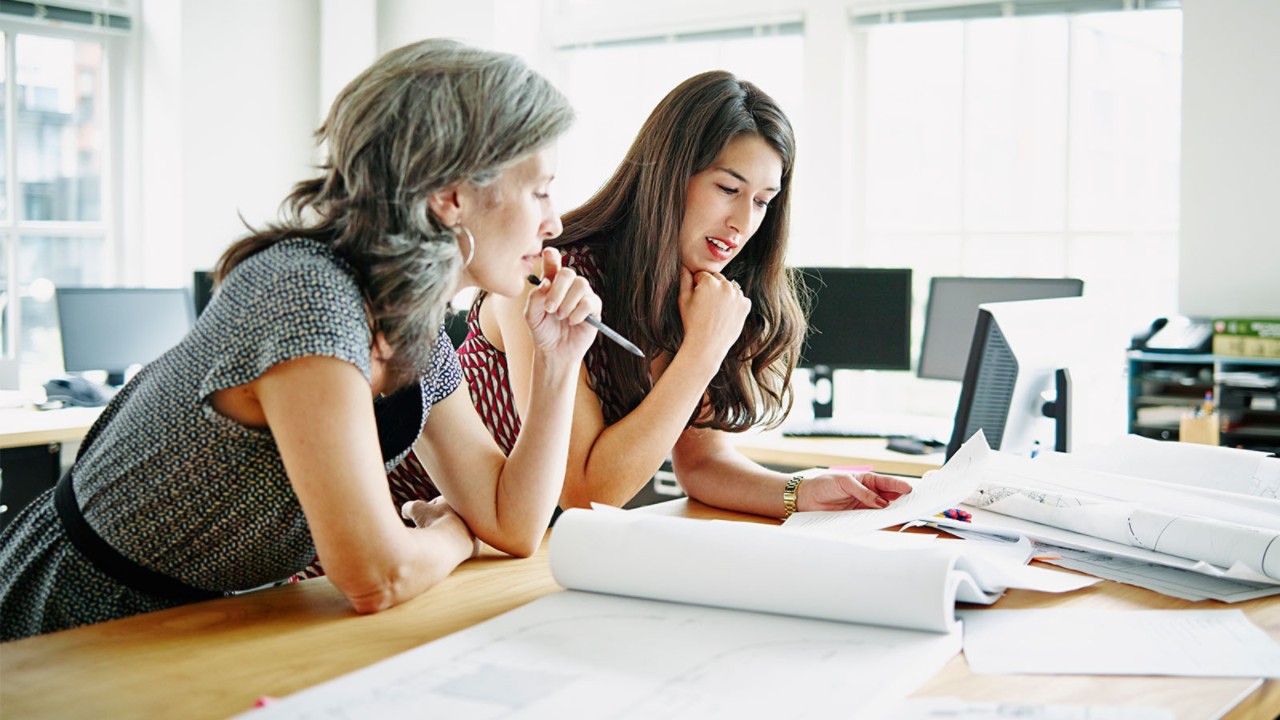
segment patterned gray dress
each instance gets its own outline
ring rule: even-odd
[[[289,578],[314,558],[316,549],[270,431],[246,427],[217,413],[209,403],[212,392],[252,382],[273,365],[302,356],[330,356],[352,363],[370,377],[370,334],[359,289],[350,268],[320,243],[297,239],[276,244],[244,261],[229,275],[186,339],[145,368],[120,391],[91,430],[73,468],[74,488],[82,514],[99,536],[131,561],[200,589],[230,591],[252,589]],[[127,588],[90,564],[69,542],[48,491],[23,510],[0,536],[0,639],[8,640],[170,607],[178,603]],[[456,354],[442,328],[429,372],[417,383],[375,403],[383,454],[388,471],[406,455],[432,405],[457,389],[461,377]]]

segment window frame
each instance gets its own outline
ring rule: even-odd
[[[0,261],[5,269],[6,285],[12,290],[4,307],[5,336],[0,344],[0,362],[17,366],[22,356],[22,303],[18,262],[22,239],[35,236],[74,237],[102,237],[104,284],[117,284],[133,249],[124,244],[126,217],[123,189],[127,179],[126,137],[137,96],[135,79],[138,35],[134,30],[136,0],[104,0],[100,3],[63,2],[63,9],[79,14],[90,13],[95,24],[75,24],[37,15],[30,17],[8,13],[0,14],[0,32],[3,36],[5,71],[4,126],[6,154],[4,159],[5,199],[10,212],[0,220]],[[20,201],[17,142],[18,90],[16,79],[17,37],[24,35],[102,44],[103,59],[102,134],[101,217],[97,220],[29,220]],[[126,27],[118,27],[123,17]],[[47,7],[38,4],[37,11]]]

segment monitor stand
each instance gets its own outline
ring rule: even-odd
[[[108,386],[114,389],[118,389],[124,385],[125,381],[125,371],[108,371],[105,383]]]
[[[833,369],[827,365],[815,365],[810,371],[811,379],[813,386],[813,395],[812,406],[814,419],[828,419],[832,417],[833,410],[834,382]]]
[[[1065,453],[1070,450],[1070,433],[1069,429],[1070,401],[1070,374],[1067,368],[1058,368],[1055,373],[1055,398],[1051,401],[1046,401],[1042,407],[1043,415],[1054,420],[1055,430],[1055,452]]]

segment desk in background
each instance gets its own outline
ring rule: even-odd
[[[478,623],[560,589],[551,578],[545,541],[535,557],[523,560],[488,555],[466,563],[432,590],[398,607],[374,615],[356,616],[339,592],[323,578],[0,645],[0,679],[6,716],[29,718],[75,717],[94,707],[96,716],[220,718],[247,710],[262,695],[281,697]],[[1273,718],[1280,707],[1280,681],[1271,680],[1255,691],[1251,680],[1218,678],[971,675],[962,656],[955,658],[915,696],[951,696],[971,700],[1076,704],[1084,703],[1168,707],[1179,720],[1213,719],[1238,700],[1243,700],[1226,719]],[[1104,580],[1096,586],[1060,596],[1013,589],[997,604],[1000,609],[1061,607],[1122,610],[1239,607],[1272,637],[1280,641],[1280,598],[1268,598],[1227,606],[1212,602],[1192,603]],[[718,518],[777,523],[771,519],[716,510],[682,498],[639,511],[708,519]]]
[[[103,408],[70,408],[47,411],[24,409],[0,409],[0,482],[0,506],[6,508],[0,514],[0,529],[4,528],[14,515],[39,494],[56,483],[61,471],[63,443],[78,442],[84,437],[101,412]]]
[[[886,438],[847,438],[787,437],[777,430],[758,433],[747,432],[733,436],[736,448],[750,459],[764,465],[792,470],[803,469],[816,466],[871,465],[875,471],[890,474],[917,477],[944,464],[945,454],[942,449],[928,455],[912,455],[888,450]]]

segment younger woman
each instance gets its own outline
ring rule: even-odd
[[[603,320],[646,352],[640,359],[600,336],[587,354],[578,387],[566,475],[560,503],[565,509],[597,502],[620,506],[637,493],[670,454],[679,483],[692,498],[719,507],[778,518],[799,510],[879,509],[911,489],[904,481],[877,474],[826,473],[803,482],[759,466],[736,451],[729,435],[760,424],[776,424],[786,416],[792,399],[789,384],[806,327],[792,276],[785,265],[790,192],[795,146],[791,125],[774,100],[754,85],[719,70],[694,76],[672,90],[650,115],[618,169],[594,197],[564,217],[565,233],[552,243],[604,299]],[[536,383],[530,380],[535,343],[521,320],[521,298],[480,296],[470,312],[470,335],[458,350],[474,402],[501,446],[511,448],[529,423]]]

